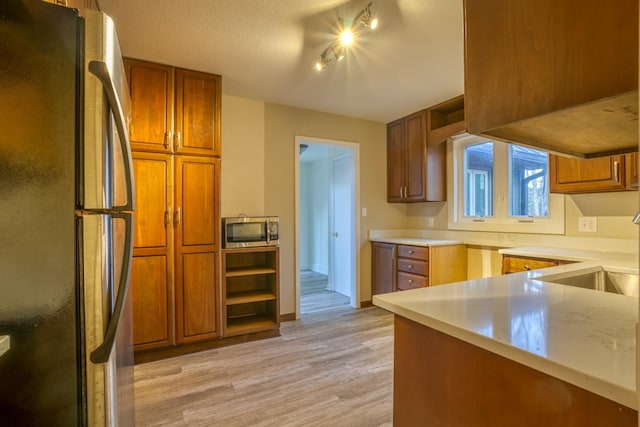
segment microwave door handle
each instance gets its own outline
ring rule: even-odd
[[[94,60],[89,63],[89,71],[96,76],[103,86],[106,97],[113,113],[121,147],[121,151],[124,159],[124,164],[125,186],[128,197],[126,204],[122,206],[113,207],[114,210],[123,211],[134,211],[135,194],[132,164],[132,155],[129,141],[128,132],[125,125],[125,118],[123,110],[117,96],[115,86],[109,73],[107,65],[103,62]]]
[[[90,354],[90,360],[94,363],[106,363],[109,359],[115,341],[118,326],[122,313],[128,291],[130,281],[133,241],[133,213],[114,213],[110,215],[114,218],[122,218],[125,222],[125,229],[123,259],[120,275],[120,280],[114,308],[109,320],[103,342]]]

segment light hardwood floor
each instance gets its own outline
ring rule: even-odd
[[[302,318],[307,314],[349,306],[350,302],[350,298],[341,294],[327,289],[328,281],[327,275],[308,270],[304,270],[300,272],[300,310]]]
[[[135,366],[136,426],[390,426],[392,418],[393,318],[391,314],[375,307],[358,310],[344,307],[308,314],[301,320],[282,323],[280,337],[240,344]]]

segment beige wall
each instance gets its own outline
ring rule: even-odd
[[[265,215],[264,191],[265,173],[264,108],[264,102],[250,99],[222,95],[222,145],[221,178],[221,216],[225,217],[243,214],[251,216]]]
[[[295,136],[302,136],[360,143],[360,207],[367,207],[368,217],[361,217],[359,249],[360,259],[359,271],[360,301],[371,300],[370,283],[370,246],[367,240],[368,230],[374,228],[398,228],[404,226],[406,206],[386,204],[386,124],[271,104],[265,104],[265,211],[280,216],[281,238],[281,272],[280,276],[281,302],[281,314],[294,313],[296,304],[295,285],[295,258],[296,254],[294,230],[295,226],[295,155]]]

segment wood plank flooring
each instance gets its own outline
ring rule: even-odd
[[[391,426],[392,419],[393,315],[376,307],[355,310],[349,306],[305,315],[303,319],[282,324],[280,337],[240,344],[135,366],[136,426]]]
[[[304,270],[300,272],[300,311],[302,316],[311,313],[335,309],[341,307],[349,306],[350,302],[350,298],[341,294],[327,289],[328,281],[327,275],[308,270]]]

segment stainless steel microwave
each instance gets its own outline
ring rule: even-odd
[[[223,248],[239,248],[269,246],[277,246],[279,243],[279,217],[275,216],[267,217],[255,217],[242,216],[238,217],[230,217],[222,218]]]

